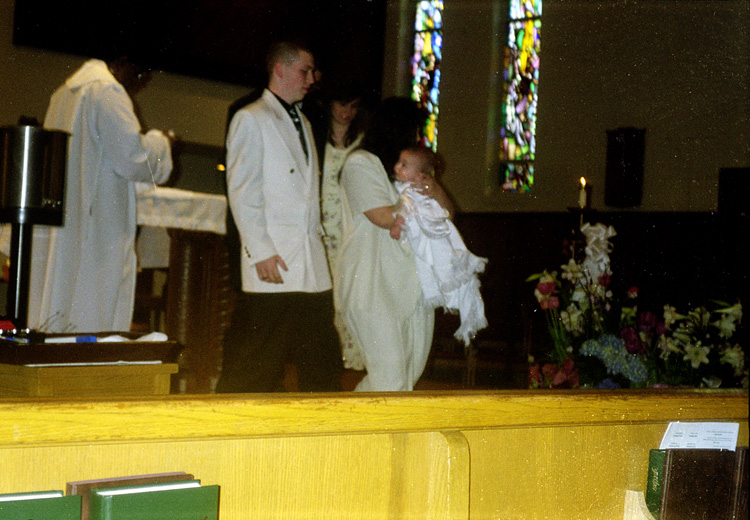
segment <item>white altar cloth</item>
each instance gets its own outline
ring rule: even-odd
[[[169,251],[170,239],[167,232],[167,228],[209,232],[220,234],[226,234],[226,220],[227,204],[225,196],[190,191],[164,187],[152,187],[148,185],[139,185],[136,198],[137,222],[140,228],[136,244],[136,250],[140,268],[167,268],[169,264]]]
[[[150,187],[146,189],[138,189],[136,201],[137,215],[137,224],[143,226],[185,229],[185,230],[204,231],[220,234],[226,234],[226,218],[227,204],[225,196],[195,192],[173,188],[161,187]]]
[[[222,235],[226,233],[226,220],[227,204],[225,196],[164,187],[156,187],[138,182],[136,201],[136,223],[141,226],[136,245],[140,268],[168,268],[169,250],[169,239],[166,229],[171,228],[218,233]],[[11,224],[3,224],[0,233],[0,253],[10,257]]]

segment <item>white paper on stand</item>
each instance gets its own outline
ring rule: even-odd
[[[736,451],[739,429],[739,423],[725,422],[671,422],[668,427],[661,442],[660,449],[722,449]]]

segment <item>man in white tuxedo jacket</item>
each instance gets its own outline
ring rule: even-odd
[[[282,42],[273,45],[268,56],[269,82],[260,99],[237,111],[231,121],[227,136],[227,192],[229,207],[240,238],[241,293],[225,338],[222,376],[217,387],[218,392],[266,392],[282,390],[285,364],[290,361],[296,364],[300,391],[339,391],[342,365],[337,335],[333,323],[332,285],[321,236],[319,201],[319,167],[310,124],[296,105],[302,100],[314,81],[314,58],[308,50],[294,43]]]

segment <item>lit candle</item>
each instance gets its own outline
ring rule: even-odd
[[[580,178],[579,205],[580,209],[585,209],[587,205],[586,179],[583,177]]]

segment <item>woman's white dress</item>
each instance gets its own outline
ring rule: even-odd
[[[324,242],[330,271],[335,283],[338,259],[342,236],[342,217],[340,177],[344,163],[348,155],[359,146],[362,139],[362,134],[346,148],[336,148],[330,142],[326,143],[321,185],[321,221],[324,232]],[[361,354],[361,350],[354,344],[354,339],[346,326],[340,309],[336,304],[334,322],[338,332],[342,351],[342,357],[345,368],[357,370],[364,370],[364,364]]]
[[[344,237],[340,251],[337,277],[334,287],[335,297],[342,311],[349,329],[362,349],[367,373],[355,391],[407,391],[412,389],[424,370],[432,341],[434,322],[434,310],[425,304],[416,270],[414,256],[409,244],[392,239],[388,230],[375,226],[363,213],[369,209],[395,205],[398,195],[379,159],[369,152],[358,150],[349,155],[341,176]]]

